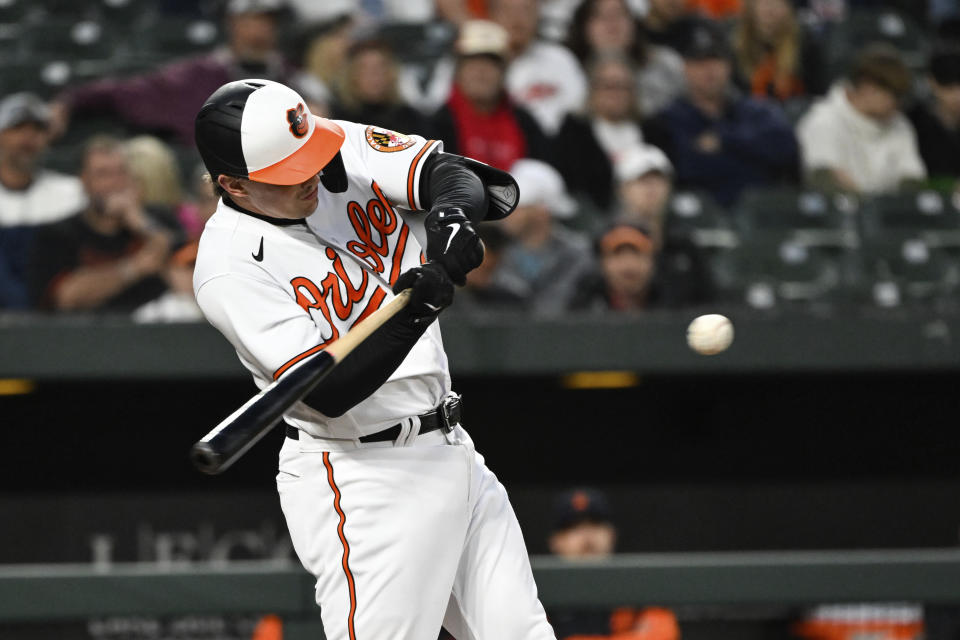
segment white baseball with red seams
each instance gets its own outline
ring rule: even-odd
[[[690,324],[687,330],[687,341],[691,349],[703,355],[715,355],[724,351],[733,343],[734,331],[731,321],[725,316],[718,314],[706,314],[695,318]]]
[[[462,425],[448,433],[438,430],[419,436],[419,416],[437,407],[452,388],[438,323],[433,323],[382,387],[341,417],[331,418],[300,402],[285,415],[285,421],[301,430],[299,441],[287,437],[281,451],[277,485],[294,548],[306,569],[317,577],[316,594],[328,640],[433,640],[443,624],[459,640],[551,640],[555,637],[539,602],[520,528],[502,485],[485,465]],[[393,296],[391,289],[399,274],[422,263],[424,252],[410,226],[419,224],[419,180],[424,158],[442,149],[441,143],[337,120],[345,136],[341,152],[348,179],[347,191],[335,194],[320,186],[318,208],[301,224],[279,224],[238,211],[222,201],[202,234],[194,278],[196,297],[207,319],[233,344],[240,359],[261,388],[324,347]],[[401,424],[401,436],[394,442],[360,443],[359,437]],[[297,122],[278,123],[278,133]]]

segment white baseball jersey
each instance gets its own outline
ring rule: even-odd
[[[221,202],[201,236],[193,286],[203,314],[233,344],[243,365],[250,371],[261,389],[306,358],[318,352],[393,297],[391,287],[401,273],[424,262],[423,250],[401,213],[420,208],[419,180],[424,158],[442,149],[442,143],[349,122],[337,121],[346,134],[341,153],[349,184],[344,193],[332,193],[320,185],[318,208],[303,222],[269,220],[243,213]],[[341,417],[331,418],[301,402],[284,415],[287,422],[317,437],[352,439],[378,431],[435,408],[450,390],[450,377],[437,323],[433,323],[382,387]]]

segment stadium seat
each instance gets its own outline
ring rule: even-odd
[[[394,53],[401,62],[410,64],[425,63],[432,63],[449,51],[456,34],[454,30],[443,23],[432,22],[423,24],[411,23],[386,23],[378,30],[377,35],[389,45]]]
[[[105,59],[124,53],[116,35],[101,22],[92,20],[66,21],[52,20],[30,26],[25,35],[26,43],[32,59]]]
[[[744,244],[737,252],[738,267],[743,275],[743,291],[741,301],[756,309],[769,309],[786,306],[811,306],[817,304],[831,304],[837,301],[845,290],[859,279],[859,271],[855,262],[819,248],[788,240],[780,243]]]
[[[96,19],[99,15],[103,0],[43,0],[39,2],[34,2],[34,5],[42,8],[48,20],[66,20],[75,21],[83,19]]]
[[[931,190],[924,190],[917,192],[883,196],[878,196],[865,200],[861,218],[863,234],[872,240],[893,234],[900,235],[924,232],[960,233],[960,199]]]
[[[36,9],[36,3],[29,0],[0,0],[0,24],[12,24],[19,23],[27,19],[30,14]]]
[[[934,304],[955,296],[960,285],[960,265],[947,251],[931,245],[919,237],[896,240],[885,240],[867,243],[863,249],[863,257],[866,268],[873,281],[873,302],[876,306],[889,308],[905,306]]]
[[[832,26],[824,50],[828,67],[832,71],[831,76],[835,77],[845,72],[849,62],[857,52],[870,43],[880,41],[892,44],[901,52],[907,65],[912,68],[918,70],[924,67],[928,53],[928,48],[926,34],[912,17],[891,9],[863,10],[853,11],[847,19]]]
[[[727,214],[709,195],[694,191],[680,191],[673,195],[667,207],[664,224],[666,233],[673,234],[686,235],[698,246],[706,248],[734,248],[737,244],[737,235],[731,224]]]
[[[834,195],[813,191],[804,191],[788,188],[756,189],[745,192],[735,208],[738,226],[744,236],[761,239],[782,238],[788,236],[807,245],[842,248],[856,246],[856,215],[859,205],[855,198],[844,195]]]
[[[174,17],[165,17],[152,22],[146,23],[137,31],[136,40],[139,44],[138,53],[143,53],[170,58],[208,51],[218,43],[221,34],[217,24],[211,21],[202,19]]]
[[[67,62],[60,60],[51,60],[44,62],[36,62],[10,63],[0,66],[0,92],[9,93],[20,91],[29,91],[45,98],[50,98],[66,87],[73,78],[72,66]]]

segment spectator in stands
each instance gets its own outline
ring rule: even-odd
[[[548,155],[547,140],[531,115],[521,107],[514,106],[506,92],[504,78],[508,49],[507,32],[495,23],[487,21],[469,21],[463,26],[456,45],[457,55],[455,83],[448,101],[432,118],[434,129],[431,137],[444,140],[446,151],[468,156],[507,171],[517,159],[527,157],[542,158]]]
[[[113,114],[132,129],[163,134],[183,145],[192,146],[195,116],[203,102],[212,92],[229,81],[250,77],[287,81],[292,69],[286,64],[277,48],[277,13],[283,9],[283,0],[230,0],[227,5],[226,28],[228,43],[210,53],[171,63],[154,72],[129,78],[107,78],[67,90],[53,104],[59,128],[64,128],[68,118],[90,114]]]
[[[744,11],[733,32],[732,39],[736,62],[736,80],[743,88],[756,97],[774,99],[782,102],[805,95],[821,95],[826,89],[825,69],[818,45],[798,21],[790,0],[746,0]]]
[[[558,495],[556,499],[554,521],[548,540],[551,553],[562,558],[573,560],[609,558],[615,551],[617,531],[607,497],[599,491],[590,489],[575,489]],[[559,640],[589,639],[656,640],[680,640],[680,628],[674,613],[666,609],[655,607],[641,608],[621,607],[611,612],[566,610],[550,611],[550,621]]]
[[[174,226],[179,219],[185,215],[183,189],[181,183],[180,168],[176,156],[170,148],[157,138],[146,135],[132,137],[123,144],[130,172],[142,206],[149,209],[152,216],[169,221],[170,226]]]
[[[0,100],[0,309],[25,309],[29,303],[26,274],[28,250],[37,226],[58,221],[76,212],[85,202],[82,186],[77,178],[41,168],[40,160],[49,143],[50,113],[39,97],[28,93],[17,93]]]
[[[203,164],[199,163],[194,169],[190,185],[190,194],[188,200],[181,209],[181,214],[178,218],[178,222],[189,240],[197,240],[202,232],[206,221],[214,214],[219,202],[219,197],[214,190],[212,181]]]
[[[743,4],[742,0],[687,0],[687,7],[689,11],[698,13],[716,20],[726,20],[739,16],[742,10]]]
[[[932,94],[930,103],[918,103],[910,113],[910,118],[916,130],[919,151],[931,179],[947,188],[954,188],[960,178],[960,47],[938,50],[931,58],[928,79]]]
[[[635,97],[635,73],[628,60],[622,55],[612,53],[599,56],[589,64],[590,91],[586,115],[567,114],[555,139],[555,151],[551,160],[560,171],[571,192],[587,197],[595,208],[606,214],[613,204],[613,168],[625,150],[641,143],[643,139]]]
[[[513,241],[504,252],[496,274],[510,282],[522,282],[532,311],[554,314],[565,309],[575,293],[574,288],[582,277],[592,269],[590,246],[587,238],[554,223],[554,219],[570,218],[576,211],[576,204],[568,195],[561,176],[554,168],[544,162],[530,159],[520,159],[509,169],[517,181],[520,193],[519,205],[512,215],[502,221],[502,225]]]
[[[682,50],[688,26],[688,19],[689,11],[686,0],[649,0],[649,8],[641,24],[647,41],[651,43],[668,47],[678,52]]]
[[[669,160],[661,150],[651,145],[642,145],[629,150],[619,165],[616,172],[618,203],[618,211],[622,220],[642,227],[647,230],[656,246],[662,246],[663,238],[665,212],[672,191],[673,175],[673,168]]]
[[[571,310],[616,311],[639,311],[647,309],[658,302],[659,292],[653,290],[655,259],[655,246],[651,237],[645,230],[634,225],[616,223],[597,239],[596,252],[600,269],[596,272],[584,277],[577,285],[575,295],[570,303]]]
[[[490,16],[505,28],[509,36],[510,57],[506,80],[506,86],[513,100],[530,111],[542,129],[549,135],[555,134],[566,113],[579,110],[583,107],[587,92],[587,82],[583,72],[575,57],[565,47],[538,38],[537,29],[539,21],[539,0],[490,0]]]
[[[337,99],[332,111],[332,117],[357,122],[374,124],[403,133],[422,134],[426,128],[426,123],[418,112],[401,101],[397,89],[398,66],[392,51],[385,42],[371,39],[355,43],[348,53],[345,67],[338,84]]]
[[[661,249],[645,228],[626,222],[616,222],[597,238],[595,248],[599,269],[585,276],[576,287],[576,293],[568,307],[572,310],[635,312],[655,308],[681,308],[708,302],[711,298],[711,286],[705,270],[696,253],[690,250],[689,240],[680,239],[680,243],[674,247],[666,235]]]
[[[631,12],[626,0],[583,0],[575,12],[568,40],[568,46],[583,64],[599,54],[614,53],[627,57],[637,70],[636,83],[636,98],[640,113],[644,117],[650,117],[668,105],[683,92],[684,85],[683,62],[679,55],[670,48],[647,43],[635,17]]]
[[[166,265],[171,249],[171,234],[149,217],[140,204],[122,143],[112,138],[96,137],[89,142],[83,157],[81,179],[90,203],[78,214],[38,230],[29,265],[29,280],[32,299],[37,308],[60,311],[96,310],[101,311],[130,311],[163,293],[167,287],[159,275]]]
[[[518,279],[510,279],[509,274],[498,272],[503,259],[504,253],[512,241],[499,223],[486,223],[478,226],[477,230],[484,245],[484,256],[482,264],[468,274],[465,287],[458,291],[452,310],[458,312],[471,312],[495,310],[525,310],[529,302],[527,284]]]
[[[687,95],[679,99],[657,118],[644,126],[648,141],[666,152],[674,165],[679,186],[707,191],[720,205],[731,206],[745,187],[767,185],[796,177],[797,145],[789,123],[778,106],[737,95],[732,87],[728,45],[723,28],[715,22],[701,20],[691,26],[684,50]]]
[[[311,25],[309,33],[302,37],[307,42],[303,45],[302,64],[303,70],[294,77],[294,82],[302,91],[307,100],[311,102],[311,112],[324,117],[330,117],[335,99],[334,94],[346,63],[348,53],[353,42],[353,33],[356,27],[353,14],[342,12],[321,24]]]
[[[808,182],[815,187],[873,194],[895,191],[905,186],[915,185],[926,178],[926,170],[918,151],[915,130],[898,106],[909,93],[912,85],[911,73],[903,62],[897,50],[885,44],[876,44],[866,48],[855,60],[847,79],[836,83],[825,98],[818,101],[798,123],[797,133],[802,149],[804,171]]]

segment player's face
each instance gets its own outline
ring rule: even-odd
[[[295,185],[273,185],[246,180],[243,183],[244,196],[239,204],[257,213],[277,218],[292,219],[301,219],[310,216],[318,206],[320,175],[318,174],[312,178],[302,183]]]

